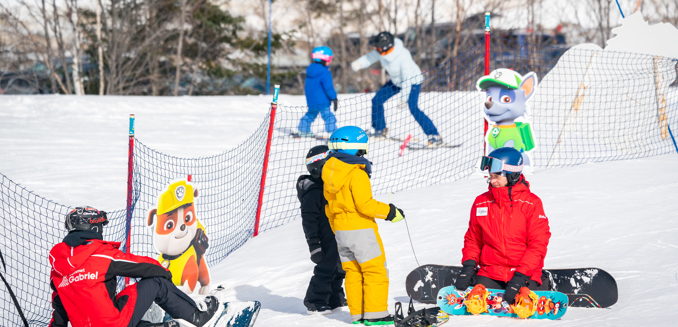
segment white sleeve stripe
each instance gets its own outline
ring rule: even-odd
[[[514,201],[518,201],[532,205],[534,204],[530,202],[517,199]]]
[[[56,259],[51,255],[51,252],[49,255],[52,260],[52,268],[58,273],[62,276],[65,276],[55,268],[55,263]]]
[[[116,259],[110,256],[109,256],[98,254],[91,255],[95,257],[100,257],[109,259],[113,261],[127,262],[132,263],[138,264],[141,262],[136,262],[128,260],[120,259]]]

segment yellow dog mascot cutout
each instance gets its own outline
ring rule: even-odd
[[[175,181],[169,184],[157,198],[157,208],[150,210],[147,223],[149,227],[155,226],[153,233],[154,245],[157,251],[161,253],[157,260],[172,273],[172,282],[188,294],[193,293],[199,281],[201,286],[198,294],[205,295],[209,294],[210,288],[210,276],[204,255],[208,245],[208,239],[203,225],[198,221],[194,199],[198,196],[198,192],[190,182],[190,174],[188,179]]]

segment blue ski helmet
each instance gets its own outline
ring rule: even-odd
[[[506,176],[508,181],[508,186],[514,186],[518,181],[522,172],[523,164],[523,158],[521,153],[517,150],[511,147],[503,147],[495,150],[486,156],[483,156],[481,163],[481,170],[487,170],[491,173],[499,174],[500,173],[504,176]]]
[[[325,46],[320,46],[313,49],[311,57],[314,62],[319,62],[323,61],[327,63],[329,63],[332,61],[333,53],[331,49],[329,47]]]
[[[356,126],[343,126],[331,134],[328,145],[329,149],[334,150],[340,153],[344,153],[358,156],[362,156],[368,153],[368,137],[364,130]]]

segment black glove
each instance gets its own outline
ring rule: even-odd
[[[338,108],[338,99],[333,99],[335,100],[331,100],[333,103],[335,113],[336,112]]]
[[[317,264],[321,262],[323,258],[323,254],[321,246],[320,240],[316,238],[312,239],[307,240],[308,244],[312,262],[313,262]]]
[[[522,287],[526,287],[529,277],[519,272],[515,272],[515,273],[511,280],[507,284],[505,292],[504,300],[511,305],[515,303],[515,298],[519,292]]]
[[[397,222],[404,219],[405,217],[403,210],[400,209],[396,207],[392,204],[389,204],[390,210],[385,220],[388,221]]]
[[[456,288],[463,291],[467,289],[472,283],[476,276],[477,272],[476,268],[477,264],[475,260],[468,260],[463,262],[463,267],[459,275],[456,280],[455,284],[454,284]]]

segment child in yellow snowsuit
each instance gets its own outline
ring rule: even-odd
[[[367,326],[378,325],[393,325],[393,318],[388,311],[388,288],[389,282],[385,254],[375,218],[396,222],[404,218],[403,211],[390,204],[386,204],[373,199],[370,182],[371,166],[370,162],[361,156],[367,153],[368,137],[361,128],[353,126],[346,126],[334,131],[327,146],[334,151],[329,157],[322,171],[324,195],[328,203],[325,210],[336,239],[342,266],[346,272],[345,283],[346,296],[353,323],[363,323]]]

